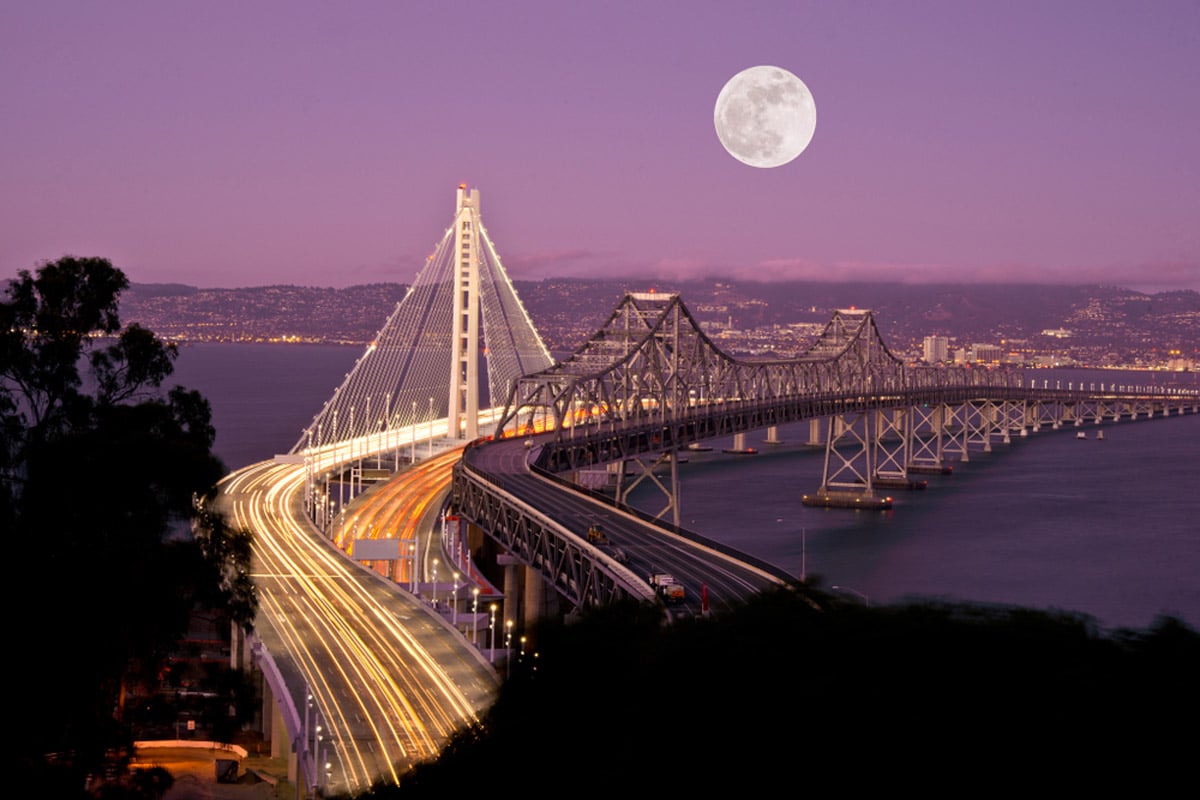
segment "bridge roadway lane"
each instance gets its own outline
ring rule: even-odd
[[[357,793],[380,781],[395,782],[410,765],[436,756],[450,734],[471,722],[493,701],[498,684],[495,672],[462,637],[422,603],[392,583],[350,561],[308,524],[301,511],[304,476],[303,466],[261,462],[233,473],[222,481],[219,505],[235,524],[254,531],[253,574],[261,602],[255,629],[278,665],[303,716],[305,684],[314,695],[314,729],[318,712],[326,740],[333,744],[320,759],[332,765],[325,783],[329,793]]]
[[[790,577],[783,572],[749,563],[701,539],[693,540],[646,522],[639,518],[533,472],[528,464],[538,455],[537,437],[533,437],[536,446],[526,449],[521,439],[507,439],[488,442],[466,449],[464,457],[468,463],[490,474],[498,486],[566,527],[586,542],[586,530],[593,521],[599,522],[612,545],[620,548],[628,558],[625,567],[645,584],[652,569],[670,572],[685,587],[686,597],[683,604],[672,607],[672,616],[695,615],[702,613],[702,592],[706,594],[710,612],[720,613],[744,602],[755,594],[787,582]],[[608,555],[612,548],[594,548]]]
[[[453,467],[462,454],[460,445],[394,475],[386,481],[357,496],[346,508],[343,514],[333,525],[334,543],[342,551],[352,556],[356,541],[363,539],[396,539],[399,555],[408,555],[414,543],[421,547],[418,561],[423,567],[419,582],[432,581],[429,566],[433,558],[439,557],[438,536],[426,535],[441,522],[441,505],[449,491]],[[407,558],[397,561],[394,577],[399,584],[407,586],[412,584],[414,577],[410,571],[412,564]],[[439,576],[443,583],[453,572],[449,563]]]

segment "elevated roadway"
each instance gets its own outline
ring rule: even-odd
[[[770,565],[684,531],[655,524],[640,515],[530,468],[540,448],[524,444],[536,439],[511,439],[483,442],[467,447],[456,472],[465,478],[456,481],[455,509],[480,524],[513,555],[544,573],[567,598],[582,606],[600,597],[627,597],[654,602],[656,596],[647,579],[652,572],[665,570],[685,586],[685,601],[665,606],[672,617],[724,611],[765,590],[795,579]],[[595,523],[603,529],[608,544],[588,542],[586,532]]]

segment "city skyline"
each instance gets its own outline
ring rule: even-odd
[[[281,3],[186,5],[63,2],[11,5],[0,11],[1,97],[9,124],[0,142],[0,248],[6,277],[69,253],[108,257],[134,281],[229,287],[283,284],[332,286],[411,281],[453,216],[453,189],[462,182],[481,190],[483,219],[511,276],[520,281],[551,277],[853,281],[1111,283],[1142,291],[1200,288],[1200,159],[1193,144],[1200,127],[1200,7],[1193,3],[930,3],[756,3],[741,9],[713,3],[610,3],[599,9],[540,2],[419,7],[390,3]],[[794,161],[771,170],[746,166],[725,153],[712,124],[716,96],[731,75],[756,64],[782,66],[812,90],[818,118],[812,144]]]

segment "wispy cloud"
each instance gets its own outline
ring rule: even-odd
[[[517,254],[511,257],[501,255],[504,266],[511,278],[520,279],[539,279],[549,277],[581,276],[588,271],[589,263],[603,255],[586,249],[560,249]]]
[[[749,263],[724,263],[693,259],[625,260],[607,255],[589,254],[586,270],[548,271],[547,276],[634,278],[673,281],[692,279],[715,278],[768,282],[794,281],[899,283],[908,284],[946,283],[987,284],[1108,284],[1147,292],[1183,289],[1200,290],[1200,264],[1172,263],[1150,263],[1135,265],[1100,265],[1048,267],[1021,263],[1003,263],[978,267],[939,263],[916,263],[881,261],[844,261],[828,262],[799,258],[770,259]]]

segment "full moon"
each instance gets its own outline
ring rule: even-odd
[[[815,131],[816,115],[812,94],[804,82],[787,70],[773,66],[755,66],[737,73],[725,85],[718,96],[714,111],[714,122],[717,135],[725,149],[736,159],[750,166],[762,168],[778,167],[795,159],[809,144]]]

